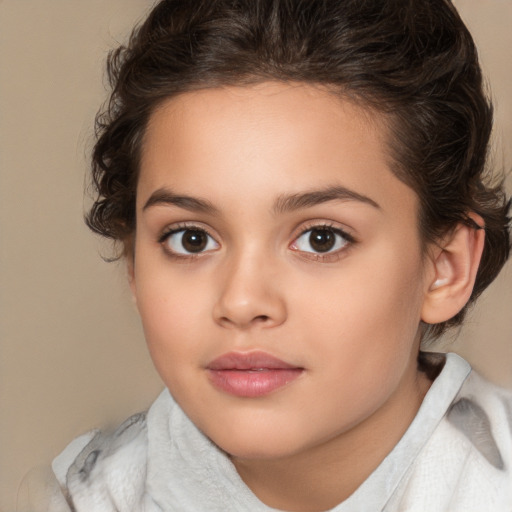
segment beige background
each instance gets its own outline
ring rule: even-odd
[[[0,222],[0,329],[0,511],[14,511],[19,481],[31,467],[47,464],[73,437],[95,426],[112,424],[149,405],[161,386],[146,353],[142,333],[126,288],[123,264],[105,264],[99,256],[101,245],[83,226],[83,187],[95,111],[106,95],[102,85],[103,63],[107,51],[124,39],[130,26],[142,17],[152,2],[145,0],[0,0]],[[491,81],[497,110],[496,165],[512,168],[512,0],[460,0],[456,2],[479,44],[483,65]],[[487,293],[452,346],[469,358],[473,365],[494,380],[512,387],[512,269],[511,264]]]

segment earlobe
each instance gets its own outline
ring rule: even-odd
[[[460,223],[448,237],[434,251],[432,257],[433,270],[430,282],[425,283],[426,289],[422,312],[422,320],[426,323],[431,324],[440,323],[448,320],[454,316],[463,308],[470,298],[474,285],[484,245],[485,233],[483,229]],[[480,216],[472,213],[467,216],[479,226],[483,226],[483,221]]]

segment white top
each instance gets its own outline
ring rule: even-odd
[[[331,512],[443,512],[512,512],[512,394],[489,383],[472,371],[468,363],[455,354],[448,354],[443,370],[433,383],[412,423],[398,444],[369,477],[347,500],[333,508]],[[174,511],[185,512],[270,512],[275,510],[264,505],[243,482],[226,455],[195,427],[165,389],[146,414],[133,416],[113,434],[92,432],[73,441],[51,465],[62,490],[55,490],[51,504],[46,510],[53,512],[131,512],[135,511],[152,512]]]

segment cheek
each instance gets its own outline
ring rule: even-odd
[[[205,284],[164,272],[158,272],[156,266],[146,265],[137,276],[137,303],[143,326],[146,340],[150,353],[159,372],[171,372],[170,368],[179,367],[181,363],[194,359],[194,354],[198,351],[205,336],[204,319],[212,314],[207,306]]]
[[[366,266],[363,261],[348,265],[340,272],[328,274],[321,278],[312,277],[297,294],[302,300],[302,309],[309,309],[316,312],[310,318],[318,318],[320,325],[328,327],[338,320],[338,328],[347,331],[373,329],[376,336],[380,333],[375,328],[376,324],[388,325],[392,328],[405,320],[406,324],[419,321],[418,308],[422,301],[422,291],[419,265],[406,265],[392,264],[395,260],[391,259],[390,264],[370,262]],[[313,302],[310,297],[316,297]]]
[[[314,275],[305,283],[302,292],[298,289],[295,294],[297,305],[291,309],[300,312],[304,319],[303,328],[316,341],[315,352],[325,354],[326,359],[346,365],[348,371],[356,365],[364,368],[377,367],[395,362],[397,357],[409,358],[410,350],[415,343],[419,324],[422,300],[421,271],[421,257],[412,257],[406,260],[391,251],[379,251],[379,256],[342,261],[339,272],[326,274],[321,279]],[[314,302],[309,299],[315,297]]]
[[[316,361],[315,368],[322,370],[317,375],[321,382],[318,388],[331,397],[327,401],[332,405],[333,423],[339,420],[340,412],[348,420],[366,417],[381,406],[397,388],[401,379],[414,362],[417,348],[417,332],[419,321],[419,311],[417,285],[406,279],[399,283],[378,273],[366,272],[363,277],[352,282],[346,279],[340,280],[339,286],[333,286],[323,303],[316,302],[315,311],[310,312],[306,326],[315,342],[309,349],[311,358]],[[350,288],[343,291],[341,280]]]

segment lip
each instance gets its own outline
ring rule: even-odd
[[[265,352],[258,351],[243,353],[233,352],[227,353],[215,359],[206,367],[210,381],[216,388],[233,396],[252,398],[263,396],[279,389],[296,379],[304,372],[304,368],[287,363]]]

